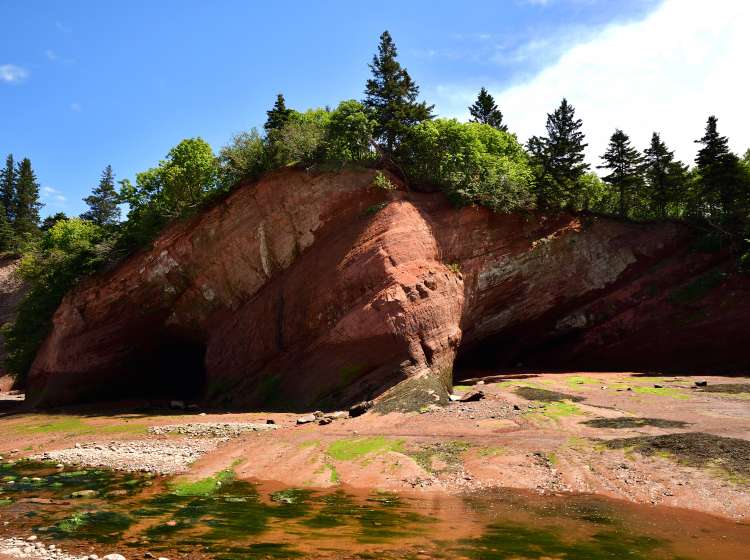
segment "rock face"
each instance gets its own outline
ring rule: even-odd
[[[456,360],[475,368],[490,364],[666,369],[743,368],[750,366],[743,350],[748,338],[740,318],[750,312],[750,286],[745,279],[721,275],[728,264],[726,255],[691,251],[694,238],[689,229],[674,223],[647,224],[565,215],[496,215],[482,208],[455,209],[438,193],[382,192],[372,186],[374,171],[311,174],[285,169],[234,191],[227,199],[193,219],[172,225],[149,250],[133,256],[115,269],[85,281],[66,297],[54,317],[54,329],[39,352],[28,379],[28,395],[39,406],[129,396],[197,397],[219,405],[293,409],[334,408],[377,397],[376,409],[386,411],[446,402]]]

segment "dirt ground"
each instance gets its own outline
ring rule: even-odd
[[[23,410],[23,402],[9,394],[0,395],[0,453],[5,459],[39,455],[54,450],[138,441],[175,442],[185,434],[154,435],[147,428],[166,424],[234,422],[263,423],[271,419],[279,429],[246,433],[226,440],[194,462],[184,477],[198,480],[229,468],[240,478],[294,486],[368,488],[398,491],[454,493],[492,487],[525,488],[542,494],[593,493],[634,502],[691,509],[745,522],[750,518],[750,377],[661,376],[633,373],[532,373],[480,375],[453,390],[458,395],[479,388],[485,397],[477,402],[453,402],[446,408],[425,408],[419,413],[378,415],[371,412],[356,418],[337,419],[323,426],[316,422],[297,425],[298,414],[264,413],[224,413],[207,410],[172,411],[143,407],[143,403],[123,403],[104,411],[83,407],[37,413]],[[707,380],[707,387],[695,387],[698,380]]]

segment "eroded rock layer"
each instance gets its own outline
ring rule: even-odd
[[[453,209],[441,195],[381,191],[372,186],[374,171],[311,174],[287,169],[236,190],[230,197],[195,218],[169,227],[149,250],[133,256],[113,270],[90,279],[67,295],[54,317],[54,328],[38,355],[28,379],[28,396],[40,406],[128,396],[188,396],[223,405],[294,409],[336,407],[376,396],[382,412],[445,401],[456,360],[479,367],[487,364],[659,369],[748,368],[743,345],[749,341],[740,319],[750,312],[748,281],[724,273],[731,267],[725,254],[694,251],[694,234],[676,223],[643,224],[589,217],[536,214],[497,215],[480,208]]]

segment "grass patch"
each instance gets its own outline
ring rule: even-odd
[[[462,455],[471,447],[470,443],[458,441],[451,441],[449,442],[439,442],[431,444],[424,444],[415,449],[406,450],[406,454],[413,458],[418,465],[426,471],[435,474],[456,470],[463,465]],[[436,459],[440,461],[446,465],[441,468],[436,468],[432,462]]]
[[[566,379],[566,384],[571,388],[575,389],[582,385],[597,385],[603,383],[599,380],[591,377],[585,376],[577,376],[572,376]]]
[[[515,390],[515,394],[527,400],[545,402],[549,403],[566,401],[579,402],[586,400],[582,397],[549,390],[531,387],[519,387]]]
[[[228,469],[220,472],[213,476],[209,477],[193,482],[176,482],[171,485],[171,490],[173,494],[180,496],[198,496],[203,497],[212,495],[224,484],[234,480],[235,475],[232,470]]]
[[[687,427],[689,423],[682,421],[677,421],[655,418],[620,417],[616,418],[599,418],[588,420],[582,423],[595,428],[609,428],[618,429],[639,428],[649,426],[661,428],[682,428]]]
[[[488,446],[479,448],[477,453],[481,457],[489,458],[504,455],[508,453],[508,448],[504,446]]]
[[[677,389],[666,387],[660,387],[660,388],[644,386],[635,386],[632,391],[640,394],[644,394],[660,396],[672,398],[680,400],[688,400],[690,396]]]
[[[738,481],[750,479],[750,441],[736,438],[723,437],[705,433],[696,432],[689,433],[614,439],[603,443],[610,449],[631,449],[647,456],[658,456],[667,457],[689,466],[703,468],[715,473],[718,469],[724,472],[726,477]]]
[[[54,418],[54,417],[43,423],[39,423],[33,418],[31,419],[33,423],[25,423],[17,425],[12,428],[16,433],[23,434],[68,433],[76,435],[91,434],[97,433],[102,434],[125,433],[147,433],[147,427],[145,424],[124,422],[112,425],[97,426],[84,422],[81,418],[75,417],[70,417]]]
[[[403,440],[398,440],[390,439],[380,436],[366,438],[341,439],[330,444],[327,451],[329,456],[336,460],[349,461],[357,459],[370,454],[379,454],[391,451],[400,452],[403,448]]]

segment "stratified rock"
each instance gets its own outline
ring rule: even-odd
[[[463,363],[638,370],[748,368],[746,317],[750,315],[750,278],[721,274],[736,264],[730,254],[692,251],[695,233],[678,223],[641,223],[559,213],[549,217],[539,213],[500,215],[478,207],[453,208],[441,193],[384,192],[371,188],[375,170],[316,173],[286,169],[239,188],[200,215],[171,225],[149,248],[129,258],[115,268],[80,283],[62,302],[28,376],[28,401],[39,406],[133,396],[201,399],[214,405],[301,411],[342,408],[364,400],[375,400],[376,411],[414,410],[447,403],[456,359]],[[708,274],[716,287],[694,301],[690,284]]]

